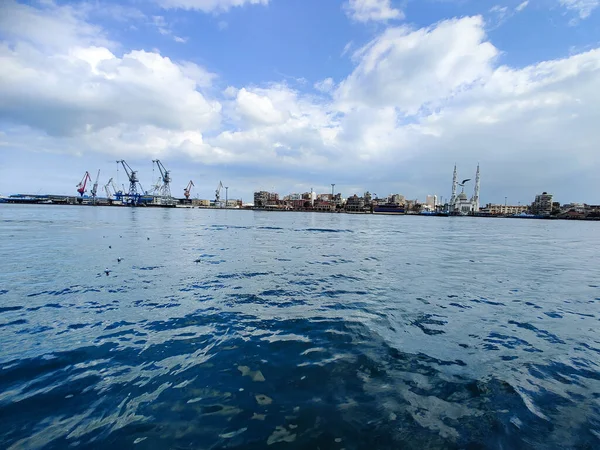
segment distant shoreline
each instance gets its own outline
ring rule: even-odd
[[[179,205],[157,205],[151,204],[139,206],[119,205],[100,203],[95,205],[88,203],[83,204],[67,202],[46,202],[38,200],[30,200],[3,199],[0,204],[21,205],[50,206],[96,207],[131,208],[165,208],[188,209],[217,210],[270,212],[311,213],[337,214],[360,215],[387,216],[405,216],[428,217],[465,218],[480,218],[497,219],[502,218],[517,219],[540,220],[592,221],[600,221],[600,217],[573,217],[539,216],[499,215],[486,215],[482,214],[468,215],[451,215],[443,213],[436,214],[406,213],[371,212],[345,211],[344,210],[332,211],[312,209],[297,209],[246,207],[237,208],[233,207],[221,207],[194,205],[187,204]]]

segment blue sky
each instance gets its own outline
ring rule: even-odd
[[[0,6],[0,193],[33,192],[73,193],[83,172],[101,170],[101,185],[116,174],[116,159],[125,159],[138,171],[145,187],[153,182],[152,159],[159,158],[173,172],[173,192],[178,196],[191,178],[196,184],[194,196],[211,199],[219,180],[230,187],[230,196],[250,201],[253,190],[274,189],[282,194],[311,190],[327,192],[333,181],[344,196],[369,190],[380,195],[398,192],[412,199],[428,195],[449,196],[453,164],[468,179],[480,162],[482,174],[481,202],[530,202],[536,193],[549,190],[562,202],[600,203],[598,107],[600,99],[600,0],[477,1],[473,0],[236,0],[26,1],[5,0]]]

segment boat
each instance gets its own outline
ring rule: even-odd
[[[403,205],[391,204],[385,204],[373,206],[373,214],[390,214],[401,215],[406,214],[405,208]]]

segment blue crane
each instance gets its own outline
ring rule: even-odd
[[[126,173],[129,180],[129,192],[123,197],[127,197],[127,203],[130,205],[135,206],[139,204],[143,189],[141,185],[137,176],[137,171],[135,171],[123,160],[118,160],[117,163],[122,165]],[[138,184],[140,189],[138,190]]]

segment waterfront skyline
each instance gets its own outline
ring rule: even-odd
[[[455,164],[452,180],[452,184],[449,194],[443,195],[431,190],[421,196],[415,196],[401,192],[386,191],[386,189],[380,189],[381,194],[370,188],[361,188],[356,185],[348,185],[349,190],[335,188],[335,193],[345,199],[355,195],[361,197],[367,193],[375,198],[384,199],[399,196],[408,201],[428,204],[431,199],[436,198],[436,205],[453,204],[454,193],[458,194],[458,187],[461,187],[460,192],[464,191],[465,186],[474,179],[465,179],[462,184],[457,182],[458,171]],[[315,197],[326,196],[330,195],[329,187],[337,186],[344,188],[343,184],[330,183],[328,187],[320,183],[315,184],[316,189],[307,183],[300,183],[293,186],[297,190],[280,190],[273,186],[269,188],[258,188],[245,195],[239,195],[241,191],[237,189],[233,190],[230,199],[243,201],[244,204],[251,204],[256,192],[262,191],[276,194],[282,199],[292,196],[300,196],[312,191]],[[119,160],[113,171],[108,169],[110,176],[106,175],[100,179],[98,190],[98,197],[106,197],[104,185],[112,178],[112,186],[128,193],[128,184],[127,175],[124,171]],[[519,199],[524,196],[525,200],[515,200],[506,196],[495,201],[480,198],[478,188],[475,188],[477,199],[472,195],[466,197],[470,203],[476,204],[475,210],[486,205],[508,205],[513,207],[530,205],[534,194],[527,198],[525,193],[519,193]],[[133,166],[144,192],[156,193],[155,188],[160,182],[160,174],[152,163],[151,175],[138,169],[144,165]],[[38,195],[42,194],[78,196],[70,187],[51,191],[41,189],[18,192],[0,193],[0,195],[31,194]],[[211,201],[215,200],[215,190],[205,185],[197,186],[193,185],[190,198]],[[181,193],[176,179],[171,186],[171,191],[174,198],[182,199],[188,184]],[[579,198],[561,202],[555,195],[555,200],[562,204],[599,204],[599,201],[584,201]],[[86,187],[85,196],[90,196],[92,182],[91,179]],[[478,164],[474,183],[479,185],[480,172]],[[169,166],[169,173],[172,181],[173,173]],[[399,186],[396,182],[390,186]],[[218,185],[223,185],[221,180]]]
[[[329,193],[333,182],[345,197],[369,191],[383,197],[395,192],[424,201],[428,194],[450,197],[450,167],[469,168],[480,162],[483,175],[480,203],[528,203],[539,192],[551,191],[559,202],[599,203],[600,187],[596,179],[600,164],[597,150],[600,89],[600,52],[593,38],[598,12],[593,3],[552,0],[545,4],[511,1],[483,5],[479,2],[318,1],[266,0],[242,1],[167,0],[154,3],[21,3],[10,0],[0,4],[0,54],[4,62],[0,73],[0,194],[45,192],[72,195],[83,173],[101,171],[101,185],[116,174],[114,160],[125,159],[136,169],[146,190],[153,182],[151,159],[160,158],[173,173],[173,194],[180,197],[190,178],[196,184],[191,196],[211,199],[219,180],[229,187],[229,197],[249,201],[257,190]]]

